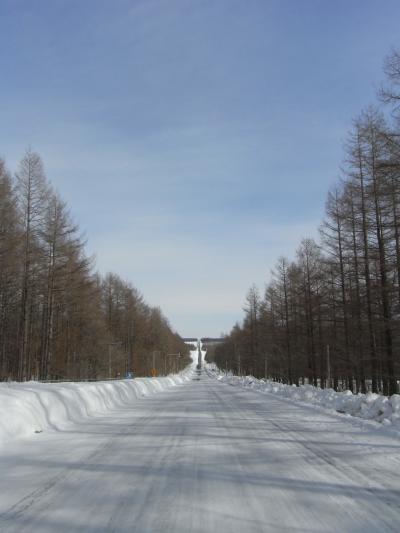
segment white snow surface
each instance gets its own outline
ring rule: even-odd
[[[375,421],[391,427],[400,432],[400,394],[395,394],[389,397],[373,393],[361,394],[354,394],[349,390],[337,392],[332,389],[323,389],[309,385],[289,385],[262,379],[257,379],[252,376],[235,376],[229,373],[222,373],[213,365],[208,365],[207,369],[219,380],[230,385],[248,388],[264,393],[271,393],[287,399],[317,406],[363,419]]]
[[[253,388],[235,387],[216,379],[194,365],[185,372],[180,386],[168,386],[166,381],[159,392],[143,397],[142,390],[131,391],[132,384],[155,380],[135,380],[129,385],[105,383],[96,394],[97,400],[84,400],[92,411],[78,413],[80,422],[72,422],[66,415],[61,429],[61,415],[51,414],[59,431],[47,421],[47,429],[28,438],[18,438],[0,449],[0,532],[5,533],[112,533],[258,533],[262,532],[297,533],[398,533],[400,529],[400,440],[376,422],[360,422],[355,417],[347,416],[273,394],[266,396]],[[64,409],[73,412],[69,395],[63,402]],[[93,384],[80,384],[90,397]],[[371,430],[370,424],[381,427],[384,431]],[[53,384],[44,389],[59,392]],[[46,406],[44,413],[52,411]]]
[[[0,450],[4,445],[17,439],[29,437],[37,433],[52,430],[64,430],[74,423],[80,423],[90,418],[107,414],[113,410],[122,408],[133,404],[138,398],[142,398],[170,388],[188,381],[191,375],[193,365],[189,365],[183,372],[164,377],[146,378],[93,382],[79,382],[43,383],[32,381],[20,383],[16,382],[0,383]]]

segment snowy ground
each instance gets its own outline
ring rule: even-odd
[[[354,394],[350,391],[337,392],[332,389],[322,389],[309,385],[298,386],[284,384],[262,379],[257,379],[252,376],[237,376],[219,371],[215,365],[211,364],[205,368],[219,380],[230,385],[248,388],[267,394],[275,394],[298,403],[312,404],[316,407],[324,408],[332,412],[337,412],[367,420],[379,422],[385,427],[389,427],[400,436],[400,394],[394,394],[390,397],[380,395],[372,393],[362,394]]]
[[[55,430],[61,431],[67,429],[74,423],[82,423],[87,419],[108,413],[113,410],[133,405],[136,400],[173,387],[191,379],[193,364],[180,374],[156,378],[141,378],[87,383],[85,382],[75,383],[69,382],[55,383],[23,382],[0,383],[0,454],[2,447],[9,445],[21,438],[32,438],[35,434]]]
[[[325,532],[398,532],[400,528],[400,440],[389,434],[361,426],[356,419],[343,417],[285,400],[276,395],[265,395],[253,390],[235,387],[193,370],[190,381],[144,398],[138,398],[102,415],[87,417],[59,431],[48,430],[2,448],[0,455],[0,532],[133,532],[148,533]]]

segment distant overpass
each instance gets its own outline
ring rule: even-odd
[[[224,342],[224,338],[204,337],[203,337],[199,339],[197,338],[191,337],[182,338],[184,342],[197,345],[197,342],[200,340],[201,344],[204,346],[215,345],[220,344]]]
[[[200,339],[200,340],[202,344],[209,344],[207,345],[214,344],[220,344],[224,342],[225,340],[226,339],[219,337],[220,338],[204,337]]]

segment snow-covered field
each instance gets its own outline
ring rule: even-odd
[[[132,404],[136,400],[171,388],[190,380],[193,364],[179,374],[155,378],[139,378],[122,380],[95,382],[90,383],[86,382],[39,383],[34,381],[22,383],[0,383],[0,450],[4,445],[17,439],[29,437],[41,432],[51,430],[62,430],[74,423],[80,423],[89,418],[106,414],[113,410]]]
[[[252,376],[244,376],[240,377],[220,372],[214,365],[208,365],[206,369],[219,380],[234,386],[249,388],[260,392],[273,394],[300,403],[310,404],[366,420],[371,420],[393,428],[400,433],[400,395],[396,394],[388,397],[372,393],[362,394],[354,394],[350,391],[337,392],[332,389],[322,389],[309,385],[293,386],[262,379],[257,379]]]

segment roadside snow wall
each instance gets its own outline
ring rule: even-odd
[[[337,392],[332,389],[321,389],[310,385],[292,386],[261,379],[261,381],[251,376],[240,377],[227,374],[222,374],[214,367],[208,368],[209,374],[214,374],[217,379],[228,384],[252,389],[264,393],[270,393],[298,402],[302,402],[334,410],[338,412],[368,420],[373,420],[381,423],[386,426],[391,426],[400,431],[400,394],[395,394],[389,397],[371,393],[354,395],[351,391]]]
[[[127,380],[95,382],[85,382],[41,383],[32,381],[21,383],[14,382],[6,383],[0,383],[0,446],[15,439],[31,436],[36,432],[41,432],[47,429],[61,430],[72,422],[81,422],[85,419],[99,415],[103,415],[112,410],[131,405],[136,399],[145,397],[181,384],[191,379],[192,365],[179,374],[156,378],[138,378]]]

